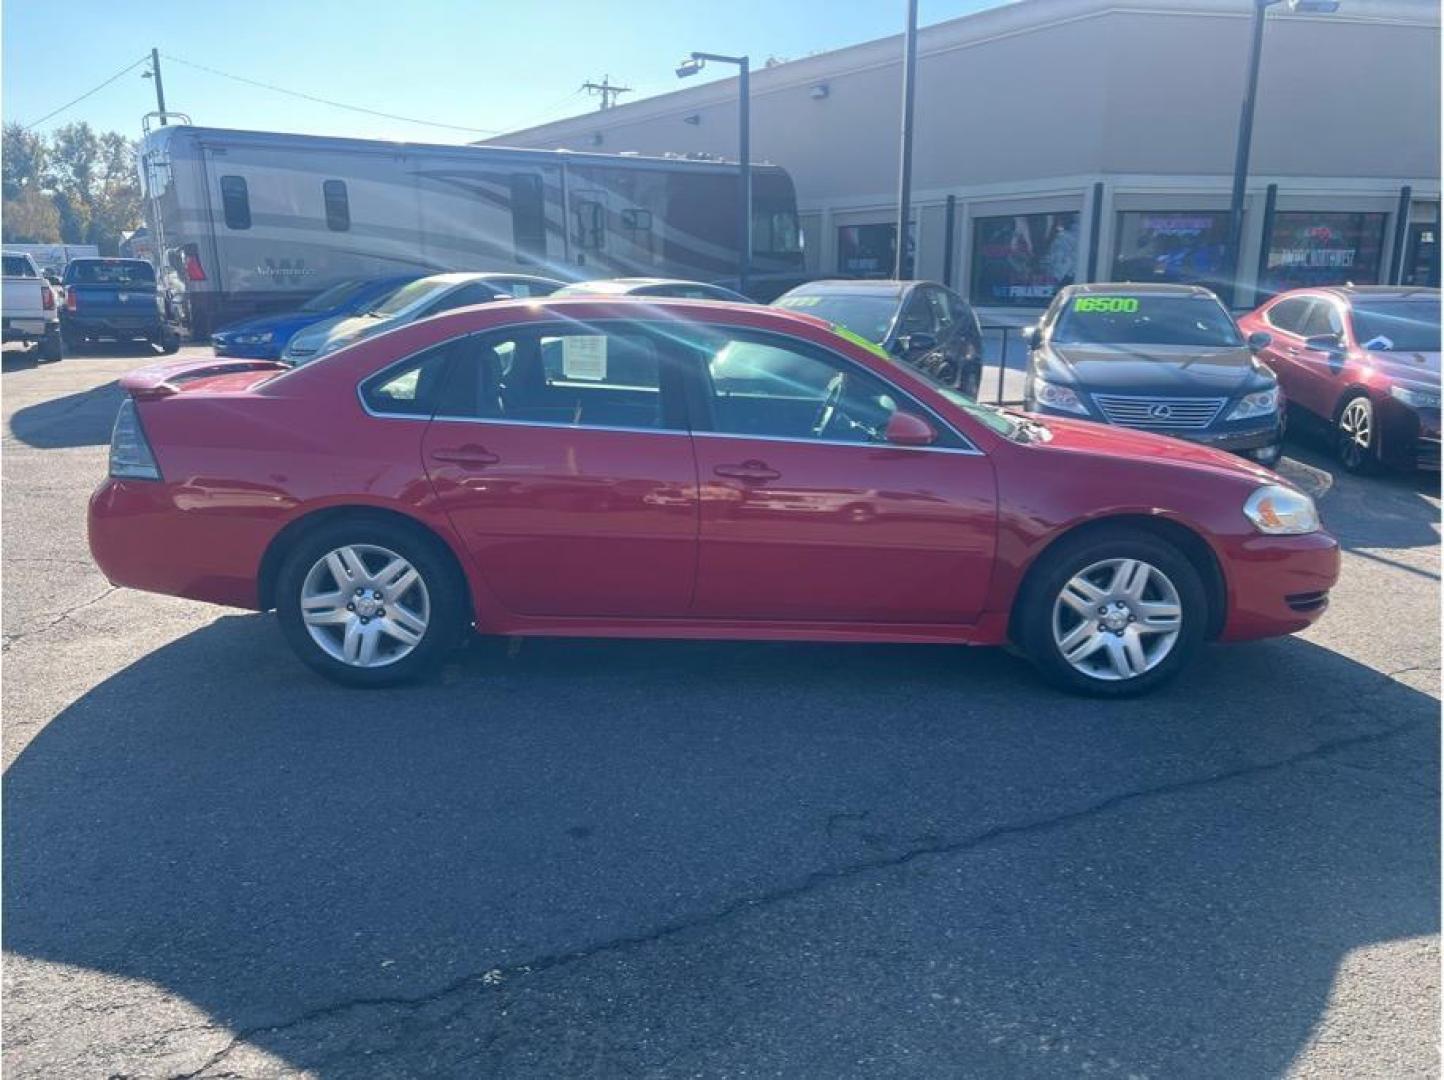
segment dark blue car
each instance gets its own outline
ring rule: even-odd
[[[217,356],[278,360],[286,344],[295,333],[323,320],[366,312],[396,290],[421,276],[414,274],[375,279],[350,279],[339,282],[309,300],[294,311],[259,317],[230,325],[214,333],[211,339]]]

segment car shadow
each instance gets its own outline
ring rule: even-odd
[[[233,614],[151,653],[77,699],[32,740],[4,775],[4,947],[13,954],[146,982],[187,1000],[285,1065],[321,1076],[438,1074],[623,1075],[675,1070],[858,1075],[865,1055],[890,1046],[920,1073],[1077,1075],[1077,1056],[1037,1054],[1040,1032],[1060,1032],[1125,1073],[1196,1074],[1203,1054],[1220,1075],[1279,1075],[1309,1038],[1349,951],[1438,930],[1437,702],[1398,682],[1300,638],[1208,651],[1182,679],[1151,699],[1100,704],[1042,691],[1023,663],[1000,651],[921,647],[529,640],[512,656],[477,645],[424,686],[352,692],[319,681],[290,659],[269,616]]]
[[[50,449],[105,445],[109,443],[119,406],[124,395],[117,380],[90,389],[50,399],[17,409],[9,420],[10,434],[31,447]]]

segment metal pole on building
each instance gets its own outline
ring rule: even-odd
[[[1236,304],[1238,296],[1238,277],[1241,259],[1244,204],[1266,9],[1280,0],[1254,0],[1253,21],[1245,91],[1238,131],[1230,207],[1227,274],[1231,304]]]
[[[1400,284],[1403,276],[1405,249],[1412,199],[1412,186],[1406,185],[1401,187],[1396,213],[1390,264],[1390,272],[1387,280],[1389,284]]]
[[[916,55],[917,0],[907,0],[907,18],[904,42],[904,59],[897,223],[894,278],[905,279],[912,276],[909,264],[908,248],[911,190],[912,145]]]
[[[946,197],[945,208],[945,229],[943,275],[943,284],[951,289],[953,281],[956,220],[956,195],[950,194]]]
[[[752,261],[752,230],[751,226],[752,182],[750,159],[750,61],[748,56],[730,56],[701,52],[693,52],[676,67],[676,75],[680,78],[690,77],[700,72],[707,61],[732,64],[739,67],[739,180],[738,291],[745,294]]]
[[[1087,256],[1085,281],[1092,283],[1097,280],[1097,271],[1104,191],[1103,182],[1095,182],[1092,190],[1088,252]]]

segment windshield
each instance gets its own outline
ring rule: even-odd
[[[71,262],[67,268],[66,279],[68,283],[89,284],[144,285],[153,285],[155,281],[153,268],[146,262],[134,260],[77,260]]]
[[[1364,349],[1382,351],[1439,352],[1441,347],[1440,305],[1438,301],[1402,300],[1398,301],[1371,301],[1364,303],[1354,302],[1353,320],[1356,339]]]
[[[1051,334],[1053,344],[1144,345],[1210,347],[1237,347],[1243,343],[1233,320],[1217,299],[1210,295],[1162,295],[1145,293],[1132,295],[1078,295],[1069,299]]]
[[[300,310],[308,312],[326,311],[339,306],[359,292],[366,283],[360,280],[346,280],[330,287],[301,305]]]
[[[803,311],[844,327],[873,343],[880,343],[885,340],[898,308],[898,299],[895,294],[840,293],[794,293],[785,295],[774,302],[777,307]]]
[[[414,304],[427,298],[438,295],[450,289],[455,283],[451,281],[441,281],[423,278],[405,285],[391,294],[370,310],[370,314],[386,317],[393,316]]]

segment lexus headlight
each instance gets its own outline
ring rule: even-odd
[[[1391,395],[1398,400],[1417,409],[1439,409],[1441,405],[1441,396],[1440,391],[1399,385],[1395,384],[1390,390]]]
[[[1251,393],[1243,397],[1229,415],[1228,420],[1241,420],[1274,414],[1278,411],[1279,399],[1279,391],[1277,386],[1265,390]]]
[[[1035,379],[1035,396],[1038,404],[1045,407],[1087,416],[1088,410],[1077,393],[1071,388],[1039,379]]]
[[[1244,513],[1259,531],[1271,535],[1296,535],[1314,532],[1321,526],[1314,502],[1310,497],[1289,487],[1271,484],[1259,487],[1248,498],[1244,506]]]

